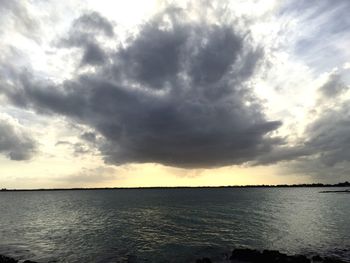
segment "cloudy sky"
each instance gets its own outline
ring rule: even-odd
[[[207,185],[266,184],[324,182],[333,183],[350,179],[350,15],[350,0],[283,0],[190,1],[130,0],[126,1],[90,0],[81,1],[15,0],[0,0],[0,187],[17,188]]]

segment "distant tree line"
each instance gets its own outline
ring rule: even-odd
[[[281,188],[296,187],[350,187],[350,183],[347,181],[342,183],[332,184],[315,183],[309,184],[295,184],[287,185],[289,184],[271,185],[247,185],[219,186],[204,186],[194,187],[190,186],[168,187],[116,187],[94,188],[64,188],[44,189],[10,189],[2,188],[0,191],[52,191],[75,190],[101,190],[124,189],[171,189],[194,188],[255,188],[272,187],[270,188],[277,187]]]

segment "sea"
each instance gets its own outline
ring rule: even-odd
[[[193,262],[198,258],[209,257],[215,262],[223,262],[224,258],[235,248],[271,249],[290,254],[334,256],[350,263],[350,193],[319,193],[326,190],[342,190],[338,188],[295,187],[293,188],[192,188],[158,189],[67,190],[61,191],[26,191],[20,192],[0,191],[0,254],[14,257],[20,260],[28,259],[39,262],[170,262],[178,263]]]

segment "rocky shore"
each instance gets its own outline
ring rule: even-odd
[[[2,255],[0,255],[0,263],[19,263],[19,261],[13,258]],[[21,263],[38,263],[33,261],[28,260],[24,260],[26,261],[21,261]]]
[[[261,251],[252,249],[234,249],[231,254],[232,255],[227,254],[223,260],[219,262],[213,261],[209,258],[196,259],[195,263],[347,263],[339,259],[327,257],[323,257],[316,255],[309,258],[304,255],[288,255],[275,250],[265,250]],[[0,263],[38,263],[33,261],[27,260],[23,261],[19,261],[13,258],[1,255],[0,256]],[[169,260],[170,262],[174,260]]]
[[[231,254],[232,255],[227,255],[225,259],[221,262],[234,263],[344,263],[346,262],[335,258],[325,257],[324,258],[318,255],[313,256],[309,258],[304,255],[288,255],[275,250],[265,250],[261,251],[252,249],[234,249]],[[216,263],[209,258],[196,259],[196,263]]]

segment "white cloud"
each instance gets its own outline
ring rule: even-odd
[[[346,62],[345,64],[344,62],[343,69],[350,69],[350,62]]]

